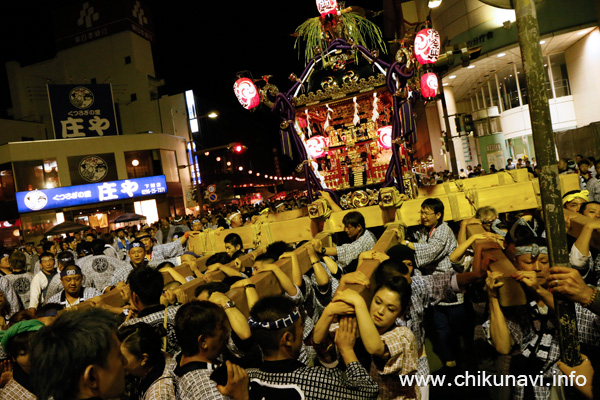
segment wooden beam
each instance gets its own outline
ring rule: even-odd
[[[501,272],[504,277],[500,280],[505,283],[499,290],[498,298],[501,305],[505,307],[527,304],[525,293],[520,283],[511,277],[517,270],[514,265],[505,254],[499,244],[491,240],[477,240],[472,247],[474,251],[473,269],[478,270],[486,266],[491,271]],[[467,225],[467,235],[470,236],[477,233],[484,233],[485,231],[480,224]]]
[[[567,233],[571,236],[577,238],[581,232],[582,229],[585,224],[594,221],[594,219],[585,216],[576,212],[567,209],[563,209],[565,217],[569,222],[567,229]],[[594,229],[590,242],[590,246],[600,250],[600,231]]]
[[[527,169],[514,169],[516,170],[505,171],[473,178],[450,181],[438,185],[419,187],[419,197],[435,197],[470,189],[479,189],[507,185],[517,183],[524,183],[530,181]]]
[[[529,180],[526,169],[457,181],[462,191],[458,191],[457,183],[438,185],[429,191],[441,200],[445,207],[444,220],[460,220],[474,216],[477,208],[484,206],[493,206],[500,212],[507,212],[539,208],[539,185],[537,179]],[[225,231],[204,233],[198,238],[190,238],[195,244],[198,239],[200,246],[204,245],[207,252],[224,251],[223,239],[229,233],[238,233],[242,238],[245,248],[251,248],[256,241],[266,246],[276,240],[280,240],[291,243],[312,239],[309,217],[301,217],[293,220],[264,221],[258,226],[246,226]],[[384,225],[380,207],[376,205],[357,209],[333,212],[325,224],[325,230],[333,232],[343,231],[343,216],[352,211],[360,211],[365,218],[366,227],[370,228]],[[425,197],[405,201],[397,212],[398,219],[395,221],[408,226],[418,225],[420,221],[419,214],[420,206]],[[577,175],[561,175],[561,182],[565,192],[579,187]],[[490,181],[499,183],[491,187],[485,187]]]
[[[392,223],[387,225],[386,229],[374,246],[373,250],[384,253],[386,253],[388,249],[403,242],[405,237],[405,228],[398,223]],[[380,262],[376,260],[364,260],[358,264],[357,270],[362,272],[370,279],[371,283],[369,288],[359,285],[349,285],[348,288],[356,291],[362,295],[369,305],[375,289],[375,281],[374,274]]]

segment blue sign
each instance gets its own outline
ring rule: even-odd
[[[34,190],[26,192],[16,192],[18,211],[21,213],[98,203],[109,201],[120,200],[158,194],[167,193],[166,177],[163,175],[149,177],[123,180],[40,190]]]

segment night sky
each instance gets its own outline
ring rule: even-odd
[[[175,94],[192,89],[200,99],[199,114],[216,108],[220,113],[220,118],[205,123],[202,141],[205,147],[216,146],[237,140],[248,146],[247,156],[253,160],[253,169],[273,173],[272,148],[280,148],[278,135],[279,117],[266,108],[253,112],[243,109],[235,98],[232,88],[237,71],[250,70],[255,79],[265,75],[273,75],[271,81],[284,93],[292,85],[287,76],[293,72],[299,76],[305,66],[294,46],[295,39],[291,35],[304,20],[318,15],[314,0],[292,1],[261,0],[257,2],[237,1],[212,1],[151,0],[143,2],[151,8],[155,26],[154,58],[157,78],[166,80],[166,94]],[[9,6],[5,0],[0,7],[0,28],[2,63],[0,71],[0,110],[10,106],[4,61],[17,58],[23,65],[54,57],[50,12],[51,4],[64,4],[68,0],[52,1],[33,0]],[[297,162],[282,160],[284,174],[290,173]],[[372,6],[381,2],[354,1],[350,5]]]

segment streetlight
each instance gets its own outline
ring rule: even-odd
[[[136,169],[136,168],[139,164],[139,160],[135,159],[134,158],[131,162],[132,166],[133,166],[133,170],[134,178],[137,178]]]

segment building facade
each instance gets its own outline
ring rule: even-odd
[[[497,169],[504,168],[508,158],[535,158],[529,114],[528,90],[521,58],[514,10],[493,7],[498,1],[460,0],[443,0],[438,8],[427,9],[428,1],[417,0],[406,5],[423,22],[429,14],[434,28],[441,34],[442,50],[467,48],[472,57],[468,66],[454,65],[439,76],[445,95],[450,122],[448,128],[452,134],[459,169],[481,164],[487,171],[493,163]],[[600,57],[600,32],[598,28],[598,1],[584,0],[569,3],[569,12],[565,12],[565,3],[559,0],[543,0],[536,3],[540,40],[547,80],[546,91],[550,109],[553,129],[556,134],[566,132],[573,137],[573,146],[559,146],[557,156],[574,158],[575,154],[593,156],[599,142],[577,141],[578,130],[600,120],[600,79],[595,71]],[[436,170],[446,169],[448,162],[441,138],[446,130],[440,101],[437,101],[438,121],[433,121],[433,104],[426,107],[428,134]],[[463,120],[467,115],[473,118],[473,129],[468,131],[455,119]]]
[[[186,97],[183,93],[169,96],[163,93],[165,82],[157,79],[151,47],[154,36],[150,11],[140,1],[109,1],[72,3],[56,10],[53,19],[57,53],[54,58],[31,65],[22,65],[15,61],[7,62],[7,69],[12,105],[9,112],[12,119],[0,120],[0,219],[9,230],[2,235],[5,242],[14,240],[17,225],[24,239],[39,238],[49,227],[63,220],[77,221],[103,230],[115,227],[113,220],[125,211],[143,213],[149,222],[165,216],[194,212],[196,204],[190,197],[192,186],[189,151],[191,138]],[[88,196],[86,185],[108,188],[124,184],[125,196],[117,198],[114,192]],[[79,201],[64,203],[52,203],[52,199],[65,199],[78,195]],[[48,197],[48,203],[42,207],[33,200]],[[29,207],[24,203],[28,194]]]

